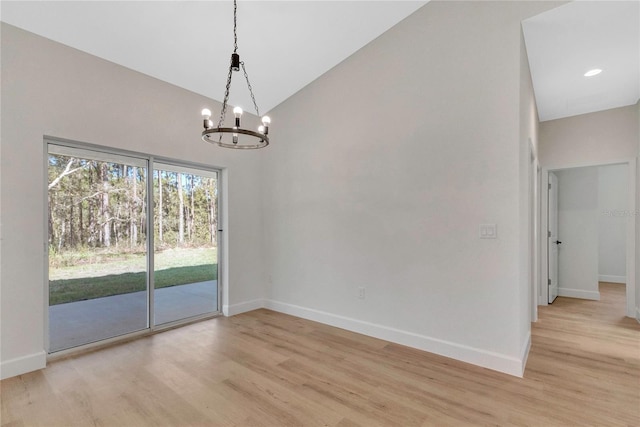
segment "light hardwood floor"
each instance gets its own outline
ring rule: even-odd
[[[560,298],[551,306],[540,308],[540,321],[532,326],[533,342],[524,378],[520,379],[431,354],[266,310],[260,310],[233,317],[209,320],[109,348],[51,363],[47,369],[1,381],[2,426],[163,426],[270,426],[293,425],[318,426],[400,426],[521,425],[544,426],[565,425],[640,426],[640,326],[634,319],[624,318],[624,286],[602,283],[600,302]]]

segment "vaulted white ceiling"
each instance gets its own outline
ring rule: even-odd
[[[1,1],[0,19],[5,22],[214,99],[222,100],[233,40],[232,31],[233,5],[232,1]],[[540,117],[541,121],[634,104],[640,95],[640,1],[575,1],[524,21],[523,27]],[[262,114],[267,112],[428,2],[426,1],[240,1],[238,5],[239,53],[246,66]],[[234,73],[230,103],[252,112],[252,104],[242,74]],[[582,76],[589,68],[604,69],[599,76],[588,78]]]
[[[575,1],[523,21],[523,29],[540,119],[542,121],[582,114],[635,104],[640,96],[640,1]],[[584,77],[585,72],[595,68],[603,70],[598,76]]]
[[[1,1],[2,21],[222,102],[233,43],[233,1]],[[427,1],[248,1],[238,0],[238,52],[245,63],[261,112],[267,112],[422,6]],[[234,72],[230,102],[253,113],[252,105],[243,74]]]

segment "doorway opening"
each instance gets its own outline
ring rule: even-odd
[[[609,283],[624,290],[626,301],[623,315],[634,317],[635,287],[635,187],[636,166],[635,159],[622,162],[562,168],[545,169],[543,173],[543,187],[547,193],[542,198],[543,223],[541,237],[546,244],[540,245],[543,252],[541,258],[540,305],[551,304],[557,296],[596,300],[600,300],[600,283]]]

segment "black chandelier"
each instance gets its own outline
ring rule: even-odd
[[[202,133],[202,138],[205,142],[214,143],[224,148],[243,149],[256,149],[266,147],[269,143],[269,139],[268,135],[270,122],[269,116],[262,116],[262,125],[258,127],[257,131],[246,129],[241,127],[241,117],[243,113],[242,108],[236,106],[233,110],[235,118],[233,127],[224,127],[226,113],[233,71],[238,71],[242,68],[257,116],[260,117],[259,111],[244,63],[240,61],[238,51],[237,34],[237,5],[236,0],[234,0],[234,25],[233,29],[234,37],[234,50],[231,56],[231,61],[229,69],[223,103],[217,127],[213,127],[213,123],[210,119],[212,114],[210,110],[206,108],[202,110],[204,130]]]

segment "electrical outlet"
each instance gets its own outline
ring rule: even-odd
[[[365,288],[363,287],[359,287],[358,290],[358,299],[360,299],[364,300],[365,298]]]
[[[497,239],[497,225],[495,224],[480,224],[480,239]]]

